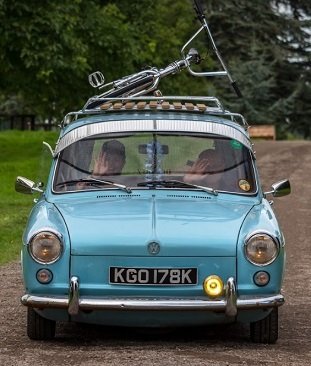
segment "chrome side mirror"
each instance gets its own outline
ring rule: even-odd
[[[29,194],[31,194],[35,192],[43,193],[43,190],[38,187],[40,187],[43,185],[39,184],[37,186],[34,182],[24,177],[18,176],[16,179],[15,186],[15,190],[20,193]]]
[[[288,179],[287,179],[280,181],[273,184],[272,186],[272,190],[267,192],[264,192],[264,195],[271,194],[275,197],[280,197],[285,196],[291,193],[291,188],[290,183]]]

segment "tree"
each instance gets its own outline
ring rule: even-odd
[[[143,7],[140,0],[124,1],[76,0],[52,1],[46,2],[14,0],[9,2],[0,0],[0,19],[1,35],[0,44],[2,51],[0,55],[0,84],[2,107],[8,109],[14,105],[14,111],[31,112],[45,116],[53,115],[59,117],[70,110],[80,108],[94,91],[88,86],[87,77],[89,73],[98,70],[103,70],[108,82],[139,70],[144,66],[149,65],[153,66],[172,61],[170,50],[175,50],[179,40],[178,36],[188,22],[176,14],[182,9],[185,15],[192,6],[187,2],[180,3],[180,7],[174,6],[175,22],[170,28],[163,19],[170,22],[167,8],[169,1],[163,1],[158,4],[151,0],[144,0]],[[18,99],[19,103],[6,103]]]
[[[180,57],[179,49],[199,27],[190,0],[130,0],[71,0],[40,2],[33,0],[25,2],[21,0],[0,1],[0,47],[0,109],[29,112],[46,117],[59,117],[73,109],[80,109],[90,95],[98,93],[87,84],[88,73],[98,70],[103,72],[108,82],[138,71],[147,66],[164,67]],[[195,78],[184,72],[161,81],[160,88],[165,94],[206,95],[215,95],[224,101],[225,106],[244,114],[251,123],[276,123],[285,134],[286,130],[297,131],[307,137],[311,137],[310,124],[310,34],[311,4],[309,0],[238,0],[201,0],[205,3],[207,19],[218,47],[232,74],[237,80],[244,96],[241,100],[236,98],[226,79]],[[206,52],[206,41],[201,37],[192,44],[200,51],[203,60],[198,70],[219,70],[219,64],[210,46]]]
[[[304,136],[311,136],[311,131],[306,128],[306,123],[311,117],[306,109],[307,105],[303,107],[304,111],[304,117],[299,112],[301,106],[301,93],[304,93],[305,101],[310,100],[310,88],[307,82],[310,71],[310,33],[310,7],[309,2],[302,1],[276,1],[264,2],[260,0],[249,1],[243,0],[228,2],[224,0],[211,0],[206,3],[207,12],[210,26],[225,59],[228,60],[229,68],[238,81],[244,97],[240,100],[232,98],[232,94],[221,83],[217,83],[217,90],[231,108],[245,114],[250,123],[276,123],[281,131],[288,129],[299,131],[303,125]],[[302,14],[304,18],[309,20],[301,20]]]
[[[80,108],[91,93],[87,81],[87,74],[105,65],[105,70],[110,78],[120,77],[125,72],[133,72],[131,61],[135,62],[141,45],[137,36],[137,30],[129,21],[116,4],[108,2],[75,0],[40,2],[33,0],[26,2],[19,0],[13,0],[9,2],[1,1],[0,6],[0,13],[1,35],[0,44],[2,51],[0,58],[0,87],[6,99],[20,95],[19,99],[24,101],[23,109],[33,111],[38,114],[56,114],[61,115],[72,108]],[[132,1],[133,5],[138,2]]]

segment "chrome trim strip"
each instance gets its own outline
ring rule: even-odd
[[[252,148],[251,143],[247,136],[238,129],[226,124],[215,122],[204,121],[174,120],[157,120],[157,130],[161,131],[170,132],[178,131],[179,132],[193,132],[219,135],[231,138],[238,141],[250,149]]]
[[[130,298],[118,299],[120,298],[85,298],[81,297],[79,300],[79,310],[154,310],[158,311],[165,310],[190,310],[188,311],[200,310],[226,312],[227,304],[226,300],[209,300],[208,298],[178,299],[170,298],[166,299],[144,298],[140,299]],[[281,306],[285,301],[282,294],[257,297],[246,297],[237,299],[237,310],[246,310],[271,308]],[[68,297],[53,297],[25,294],[21,299],[21,303],[26,306],[37,308],[49,308],[68,309],[69,301]]]
[[[68,307],[69,302],[67,297],[64,296],[56,297],[45,296],[33,295],[26,294],[22,296],[21,301],[23,305],[41,309],[48,308],[63,309],[67,309]]]
[[[54,157],[55,156],[64,149],[75,142],[88,137],[101,134],[118,133],[136,132],[143,131],[154,131],[154,120],[123,120],[121,121],[109,121],[87,124],[76,128],[70,131],[62,137],[58,143],[54,153]]]
[[[234,139],[238,141],[252,151],[252,145],[247,135],[240,130],[240,125],[235,128],[227,124],[209,121],[169,120],[149,120],[133,120],[109,121],[87,124],[76,128],[70,131],[62,137],[58,143],[54,152],[54,156],[55,156],[70,145],[82,139],[101,134],[119,133],[138,132],[152,132],[156,131],[163,132],[178,132],[199,133],[214,134]]]

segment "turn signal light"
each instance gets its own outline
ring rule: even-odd
[[[268,284],[270,280],[270,274],[264,271],[260,271],[256,273],[255,273],[254,277],[254,281],[257,286],[264,286]]]
[[[47,269],[41,269],[37,272],[36,277],[38,281],[39,282],[43,284],[47,284],[51,282],[53,278],[53,276],[52,272]]]

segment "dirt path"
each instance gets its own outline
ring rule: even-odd
[[[70,325],[60,325],[57,330],[57,338],[52,342],[40,342],[30,341],[25,334],[25,308],[20,305],[19,297],[23,293],[19,262],[0,267],[0,366],[73,365],[79,366],[104,365],[122,366],[133,365],[206,365],[217,366],[238,365],[261,366],[265,365],[290,366],[309,366],[311,362],[311,251],[310,247],[311,227],[311,142],[261,142],[256,145],[258,163],[261,169],[262,183],[268,189],[270,184],[287,177],[291,179],[292,187],[292,195],[282,198],[276,199],[274,206],[286,236],[287,250],[287,267],[283,292],[286,297],[286,304],[280,308],[280,335],[276,345],[269,346],[253,344],[249,341],[248,328],[240,326],[212,327],[208,329],[184,329],[171,333],[140,333],[133,330],[102,327]]]

